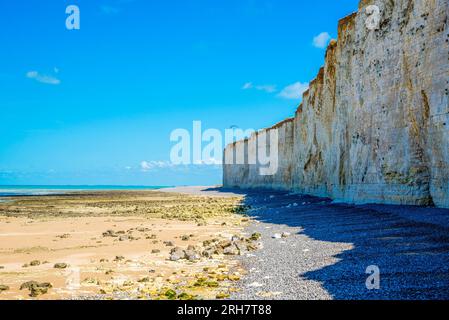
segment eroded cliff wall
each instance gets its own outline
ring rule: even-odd
[[[325,64],[304,94],[302,103],[296,112],[295,117],[263,131],[268,134],[274,129],[278,130],[279,167],[275,175],[260,175],[260,165],[247,160],[255,155],[258,147],[256,134],[246,140],[227,146],[225,153],[224,184],[227,187],[283,189],[358,203],[373,202],[399,204],[449,206],[449,0],[362,0],[357,12],[339,21],[337,41],[332,41],[326,51]],[[368,5],[377,5],[380,9],[381,17],[378,29],[372,30],[366,27],[367,14],[365,10]],[[245,164],[231,164],[238,148],[244,148]]]

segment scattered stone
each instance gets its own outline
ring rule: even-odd
[[[260,240],[262,236],[261,234],[256,232],[257,233],[253,233],[249,239],[252,241],[256,241]]]
[[[160,253],[160,250],[158,249],[154,249],[150,252],[153,254],[157,254]]]
[[[164,244],[169,247],[172,247],[176,245],[171,241],[164,241]]]
[[[216,299],[226,299],[230,297],[230,294],[224,293],[220,293],[216,295]]]
[[[24,283],[20,286],[20,290],[26,289],[30,290],[30,294],[28,294],[32,297],[36,297],[40,295],[45,294],[47,293],[49,288],[52,288],[52,284],[47,282],[43,283],[39,283],[35,281],[29,281]]]
[[[108,230],[102,234],[104,238],[105,237],[119,237],[118,233],[114,232],[116,231],[110,230]]]
[[[142,283],[146,283],[150,282],[150,278],[149,277],[145,277],[141,279],[136,282]]]
[[[290,234],[292,233],[287,232],[283,232],[281,236],[283,237],[281,238],[286,238],[292,235]]]
[[[163,295],[167,298],[167,299],[172,300],[176,299],[177,294],[175,293],[177,292],[172,289],[167,290]]]
[[[190,261],[193,262],[201,259],[201,257],[199,253],[197,251],[193,250],[186,250],[185,253],[185,258]]]
[[[223,254],[228,255],[240,255],[240,251],[236,244],[230,244],[232,245],[225,248],[224,249]]]
[[[32,261],[31,261],[29,265],[32,266],[38,266],[42,263],[38,260],[34,260]]]
[[[95,278],[87,278],[82,281],[83,284],[94,285],[99,285],[101,284],[99,280]]]
[[[181,238],[182,241],[189,241],[190,240],[190,236],[188,235],[183,235]]]
[[[170,260],[173,261],[177,261],[185,258],[186,254],[185,251],[178,247],[174,248],[170,251]]]
[[[65,263],[56,263],[54,266],[54,268],[59,269],[65,269],[69,266]]]
[[[116,256],[114,260],[114,262],[117,262],[125,260],[125,257],[123,256]]]
[[[281,239],[282,237],[282,235],[278,233],[275,234],[271,237],[274,239]]]
[[[119,239],[119,241],[125,241],[130,240],[130,237],[128,236],[120,236]]]
[[[0,292],[9,290],[10,289],[9,286],[4,285],[0,285]]]

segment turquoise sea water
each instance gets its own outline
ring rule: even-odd
[[[96,191],[119,190],[155,190],[170,187],[172,186],[121,186],[113,185],[109,186],[105,185],[38,185],[0,185],[0,197],[20,196],[33,195],[44,195],[59,194],[68,192],[73,191],[87,191],[91,190]]]

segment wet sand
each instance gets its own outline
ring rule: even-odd
[[[248,220],[242,213],[240,205],[242,198],[235,195],[230,197],[178,194],[156,191],[109,191],[105,192],[79,192],[60,195],[10,198],[11,202],[0,202],[0,299],[206,299],[225,298],[235,291],[236,283],[245,273],[229,249],[226,256],[223,251],[230,248],[231,239],[235,234],[240,236]],[[186,250],[190,246],[192,261],[178,257],[173,258],[170,252],[178,246],[178,251]],[[34,286],[50,283],[52,287],[47,290],[19,288],[29,281],[35,281]]]

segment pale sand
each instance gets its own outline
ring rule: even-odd
[[[176,193],[190,195],[194,195],[212,197],[240,197],[240,195],[234,192],[230,191],[225,191],[221,190],[221,186],[181,186],[183,187],[178,187],[162,189],[160,190],[161,192]]]
[[[241,232],[246,220],[242,216],[220,210],[224,208],[231,208],[239,203],[239,198],[228,195],[219,198],[217,194],[209,197],[180,195],[164,192],[149,191],[79,193],[67,196],[33,197],[15,198],[16,202],[0,203],[0,285],[6,285],[10,289],[0,293],[0,299],[30,299],[28,290],[19,290],[21,284],[27,281],[50,282],[54,287],[38,299],[57,299],[91,297],[98,299],[115,297],[144,298],[164,298],[163,293],[169,289],[175,289],[178,293],[185,292],[198,298],[214,298],[220,293],[228,294],[232,292],[233,282],[220,276],[219,288],[192,287],[197,278],[204,277],[214,280],[218,274],[235,275],[237,280],[243,271],[239,269],[235,260],[215,255],[214,259],[202,258],[199,262],[169,261],[171,247],[166,246],[162,241],[173,241],[175,245],[184,248],[189,245],[202,246],[202,242],[213,238],[227,239]],[[103,233],[108,230],[121,231],[134,238],[121,241],[116,237],[104,237]],[[54,263],[65,263],[70,266],[66,269],[54,269]],[[42,263],[37,266],[24,266],[34,260],[38,260]],[[187,242],[180,239],[183,235],[193,235]],[[136,281],[149,276],[149,282],[141,283]],[[115,256],[124,256],[124,261],[114,261]],[[151,253],[156,248],[161,253]]]

